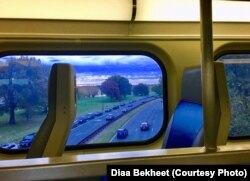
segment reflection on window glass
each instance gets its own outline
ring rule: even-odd
[[[77,89],[77,114],[72,126],[70,134],[67,141],[67,145],[91,144],[121,142],[145,141],[155,136],[159,131],[163,123],[162,74],[160,67],[152,58],[141,55],[114,55],[56,56],[46,56],[6,56],[0,58],[0,147],[6,149],[24,149],[29,148],[40,126],[48,113],[48,104],[47,100],[48,94],[48,78],[52,64],[57,63],[70,63],[74,68],[76,73]]]
[[[225,63],[225,65],[227,82],[230,100],[231,108],[231,122],[229,136],[231,137],[246,136],[250,136],[250,54],[237,54],[235,55],[225,55],[219,59]]]

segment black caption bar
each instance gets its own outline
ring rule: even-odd
[[[159,180],[174,179],[183,179],[189,177],[192,179],[205,179],[210,180],[214,179],[231,177],[233,178],[237,178],[237,180],[249,180],[248,172],[250,174],[250,165],[108,165],[107,168],[108,181],[119,181],[124,180],[128,181],[128,179],[136,179],[136,178],[145,180],[150,180],[155,179]]]

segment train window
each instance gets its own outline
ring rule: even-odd
[[[245,137],[250,136],[250,54],[229,54],[218,58],[225,63],[225,67],[227,83],[229,93],[231,108],[231,121],[229,134],[229,138],[234,138]]]
[[[74,68],[76,73],[77,91],[77,114],[72,126],[70,134],[67,141],[68,148],[95,145],[120,144],[129,143],[135,144],[152,140],[159,132],[163,124],[164,116],[162,95],[163,91],[163,75],[160,67],[154,58],[144,55],[67,55],[63,56],[49,55],[25,55],[20,56],[16,55],[14,56],[6,56],[0,58],[0,144],[2,149],[25,149],[29,148],[40,126],[47,114],[47,88],[49,74],[52,64],[59,62],[70,63]]]

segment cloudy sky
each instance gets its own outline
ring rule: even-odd
[[[45,55],[47,56],[28,56],[31,57],[35,57],[36,59],[40,59],[43,63],[47,64],[60,63],[69,63],[75,65],[94,65],[111,64],[115,64],[119,63],[120,64],[142,63],[150,63],[154,62],[151,58],[146,56],[140,55],[111,55],[113,56],[107,55],[95,55],[85,56],[73,55],[65,56],[67,55],[59,56],[49,56]],[[9,58],[11,57],[11,56],[8,56],[0,58],[0,61],[5,61]],[[17,58],[21,56],[12,56]]]
[[[109,77],[113,75],[120,75],[125,77],[129,79],[132,84],[144,83],[149,84],[157,84],[161,75],[161,71],[159,65],[151,58],[147,56],[139,55],[95,55],[81,56],[83,55],[54,56],[46,55],[42,56],[27,56],[30,58],[34,58],[39,59],[42,63],[47,65],[51,65],[55,63],[69,63],[74,66],[77,76],[77,85],[99,85],[105,80]],[[11,57],[20,58],[20,56],[7,56],[0,58],[0,62],[6,62],[11,61]]]

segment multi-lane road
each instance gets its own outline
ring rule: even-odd
[[[150,139],[158,133],[162,126],[163,122],[163,104],[161,100],[157,100],[152,104],[146,105],[143,109],[138,112],[122,126],[122,128],[126,128],[128,131],[128,135],[126,138],[120,139],[116,137],[116,133],[113,137],[110,142],[120,142],[137,141],[141,141]],[[140,130],[140,126],[142,122],[146,122],[150,124],[149,130],[145,131]]]
[[[92,119],[88,120],[82,124],[78,124],[76,127],[72,129],[67,142],[67,145],[75,145],[80,143],[84,140],[95,135],[98,132],[102,130],[106,126],[117,120],[123,116],[130,111],[142,105],[142,109],[136,113],[136,114],[123,125],[123,127],[128,128],[129,134],[127,138],[121,140],[120,138],[118,141],[115,135],[110,142],[125,141],[145,140],[155,135],[160,129],[163,122],[163,110],[162,99],[157,99],[153,96],[149,97],[138,100],[128,103],[124,105],[120,105],[109,112],[104,112],[102,115],[96,116]],[[140,131],[140,123],[143,121],[147,121],[151,125],[149,131]],[[113,115],[113,120],[109,120],[105,119],[110,115]],[[154,103],[150,102],[154,100]]]

